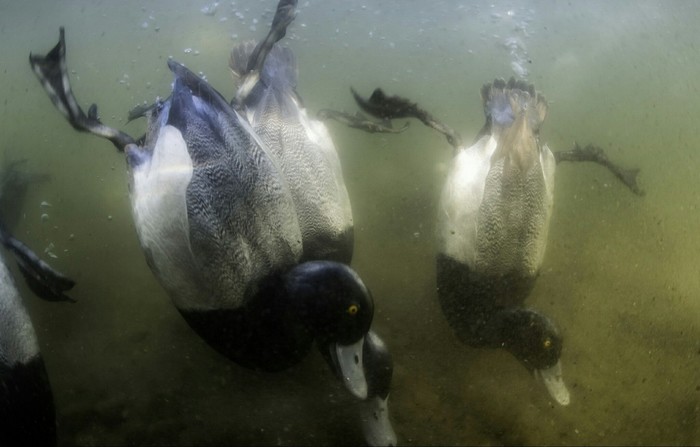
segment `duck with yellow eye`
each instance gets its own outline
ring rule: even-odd
[[[70,89],[63,28],[57,45],[46,56],[30,55],[30,65],[52,101],[75,129],[106,138],[126,155],[130,183],[129,187],[134,225],[149,266],[191,328],[214,349],[241,366],[271,372],[282,371],[302,360],[316,344],[339,379],[360,402],[360,420],[366,443],[373,445],[395,445],[397,439],[388,417],[387,401],[391,377],[391,358],[380,339],[370,329],[374,308],[372,297],[358,275],[350,268],[353,246],[353,223],[348,195],[333,142],[323,124],[309,117],[296,90],[297,65],[292,51],[275,45],[295,16],[296,0],[280,0],[268,35],[258,43],[237,45],[232,52],[231,66],[240,81],[235,98],[230,103],[206,81],[172,59],[167,63],[175,78],[170,97],[142,110],[148,122],[145,136],[138,140],[99,121],[95,105],[85,114]]]
[[[568,405],[571,398],[562,378],[560,362],[562,339],[554,323],[540,312],[525,306],[525,301],[532,290],[544,257],[552,210],[555,166],[559,161],[588,161],[603,165],[636,194],[643,194],[636,181],[638,170],[621,168],[610,161],[600,148],[592,145],[567,151],[552,152],[547,145],[540,142],[539,130],[546,117],[548,106],[543,96],[531,85],[511,78],[507,83],[501,78],[483,86],[481,92],[486,122],[472,146],[465,146],[457,133],[410,100],[397,96],[388,96],[379,88],[367,99],[352,91],[356,101],[363,111],[380,119],[415,118],[444,135],[455,150],[438,206],[437,233],[437,274],[438,296],[443,313],[457,336],[469,346],[506,349],[543,381],[551,397],[562,405]]]

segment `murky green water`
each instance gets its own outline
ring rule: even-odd
[[[544,265],[529,302],[556,320],[565,337],[562,362],[572,401],[569,407],[555,406],[544,389],[508,352],[468,349],[454,337],[440,311],[435,291],[434,228],[437,201],[452,152],[442,137],[415,123],[402,135],[368,135],[329,123],[341,159],[354,210],[356,245],[353,265],[376,296],[375,328],[387,342],[396,361],[390,407],[400,444],[700,444],[700,187],[697,118],[700,114],[700,42],[696,34],[700,5],[694,2],[514,2],[303,0],[285,43],[297,53],[300,75],[299,92],[312,112],[325,107],[355,111],[348,86],[367,94],[376,86],[411,97],[470,140],[483,123],[479,89],[484,82],[513,74],[512,61],[519,61],[552,105],[541,135],[553,150],[567,150],[574,141],[599,144],[616,162],[641,169],[640,181],[647,194],[637,198],[598,166],[562,164],[557,168],[554,210]],[[74,132],[53,108],[28,67],[28,52],[44,53],[57,42],[59,25],[66,26],[69,65],[76,95],[83,104],[98,103],[104,121],[139,135],[143,121],[124,125],[126,113],[135,104],[168,94],[171,78],[164,61],[170,56],[201,72],[227,97],[233,93],[227,54],[237,40],[264,36],[271,19],[275,1],[221,2],[214,17],[201,13],[206,1],[105,1],[17,2],[0,0],[0,150],[11,158],[26,158],[29,171],[50,174],[50,181],[31,185],[14,232],[40,253],[53,243],[51,264],[76,279],[75,305],[27,300],[52,383],[57,409],[59,441],[62,445],[149,444],[355,444],[363,442],[352,402],[316,353],[286,373],[264,374],[243,369],[215,353],[188,328],[146,266],[131,220],[124,158],[108,142]]]

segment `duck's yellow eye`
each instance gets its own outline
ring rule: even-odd
[[[548,338],[544,340],[543,344],[544,348],[550,348],[552,344],[552,340]]]
[[[359,306],[355,304],[351,304],[347,309],[347,313],[352,316],[356,315],[357,314],[359,310]]]

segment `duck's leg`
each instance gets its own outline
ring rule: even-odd
[[[235,96],[233,103],[239,105],[244,104],[246,99],[258,82],[266,59],[271,50],[276,42],[283,38],[286,34],[286,30],[296,16],[296,10],[297,0],[280,0],[277,6],[276,12],[270,30],[265,38],[257,44],[253,51],[248,59],[248,63],[244,74],[244,79]]]
[[[39,258],[34,252],[23,243],[12,236],[0,221],[0,241],[9,251],[13,253],[21,272],[31,290],[39,297],[48,301],[65,301],[76,302],[71,298],[63,294],[75,285],[75,282],[61,274]]]
[[[65,45],[64,28],[60,27],[59,43],[45,56],[30,54],[29,61],[33,71],[41,83],[54,105],[66,118],[73,127],[78,131],[91,133],[109,140],[122,152],[127,145],[136,142],[132,137],[118,130],[101,123],[97,116],[97,107],[94,103],[89,109],[87,116],[82,110],[73,94],[69,79],[65,58],[66,49]]]
[[[366,118],[359,114],[352,115],[344,112],[327,109],[321,109],[316,116],[321,120],[333,119],[351,128],[362,130],[369,133],[400,133],[404,131],[409,127],[409,123],[407,121],[401,128],[394,128],[389,120],[385,120],[385,122],[381,123],[366,119]]]
[[[257,45],[248,61],[248,72],[262,70],[265,59],[276,42],[282,39],[286,34],[286,30],[296,16],[296,10],[297,0],[280,0],[277,6],[276,12],[270,30],[265,38]]]
[[[379,88],[375,89],[371,96],[367,99],[362,98],[355,90],[351,88],[352,95],[360,108],[365,112],[380,119],[415,118],[444,135],[447,139],[449,144],[456,148],[461,147],[462,143],[461,138],[458,133],[443,123],[437,120],[430,114],[415,103],[405,98],[397,96],[388,96]]]
[[[597,163],[605,167],[609,170],[634,193],[638,195],[644,195],[644,191],[637,185],[637,176],[640,169],[625,169],[615,164],[609,160],[602,148],[589,144],[582,148],[578,143],[574,143],[574,148],[567,151],[554,152],[556,162],[567,161],[588,161]]]

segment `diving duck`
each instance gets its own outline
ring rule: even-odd
[[[108,139],[126,155],[133,220],[147,263],[189,325],[214,349],[244,367],[267,371],[282,371],[306,357],[314,342],[344,386],[362,402],[361,422],[368,444],[391,445],[397,441],[388,417],[387,403],[392,367],[391,356],[380,338],[370,330],[374,308],[372,294],[349,265],[352,255],[352,219],[350,206],[334,146],[321,122],[308,119],[295,91],[296,67],[292,52],[276,47],[295,15],[296,0],[280,0],[269,34],[257,44],[234,48],[232,64],[240,82],[236,96],[230,103],[208,83],[177,62],[167,61],[175,79],[170,97],[139,111],[149,120],[146,135],[138,140],[99,121],[94,104],[85,115],[72,94],[65,61],[65,40],[62,28],[58,44],[45,56],[30,55],[30,65],[52,101],[75,129]]]
[[[49,380],[32,323],[4,258],[0,254],[0,445],[56,445],[56,427],[54,402]],[[74,301],[64,294],[76,283],[50,267],[22,242],[11,235],[4,222],[0,222],[0,243],[14,258],[29,287],[38,297],[50,301]]]
[[[582,148],[577,145],[570,151],[553,152],[539,141],[539,130],[546,116],[548,107],[545,98],[529,84],[511,78],[507,83],[499,79],[483,86],[481,92],[486,121],[472,146],[463,145],[460,135],[413,102],[403,97],[385,95],[381,89],[376,89],[368,100],[351,90],[361,110],[385,121],[398,118],[415,118],[443,134],[455,149],[455,155],[449,168],[438,206],[437,227],[437,292],[442,311],[454,332],[464,343],[475,347],[502,348],[508,350],[526,367],[542,380],[552,398],[561,405],[569,405],[570,394],[563,380],[561,364],[562,337],[553,320],[524,304],[533,287],[543,260],[552,210],[555,166],[560,161],[594,161],[608,168],[636,194],[642,193],[636,182],[637,170],[623,169],[609,161],[601,149],[591,145]]]

